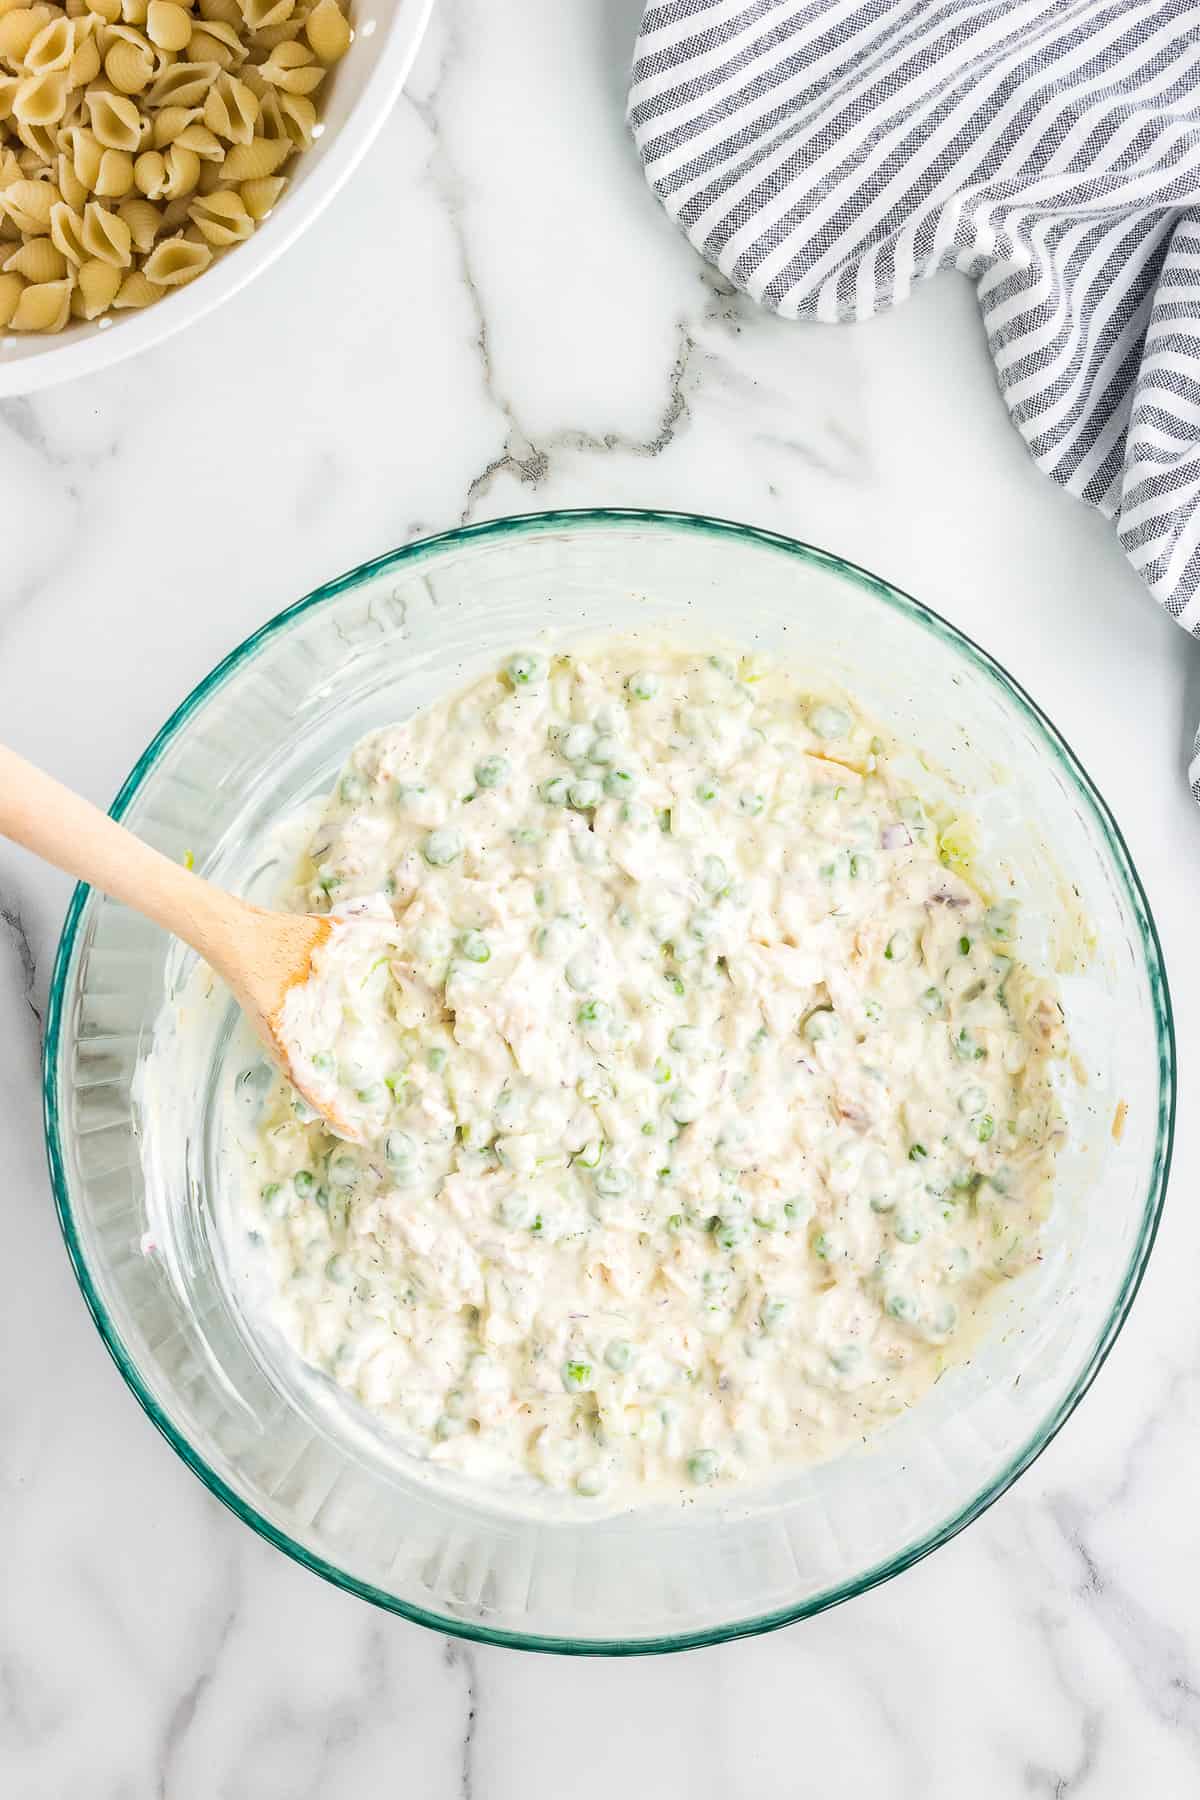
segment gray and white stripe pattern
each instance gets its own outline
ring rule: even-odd
[[[1200,637],[1200,214],[1200,71],[1200,0],[652,0],[643,17],[628,112],[650,184],[695,246],[746,293],[784,316],[826,321],[866,318],[906,297],[915,282],[952,267],[975,280],[1001,390],[1013,421],[1042,470],[1113,520],[1125,551],[1159,602],[1190,632]],[[1200,735],[1190,779],[1200,801]]]

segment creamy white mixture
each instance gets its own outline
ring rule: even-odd
[[[845,698],[809,694],[779,667],[629,636],[572,654],[521,653],[470,689],[358,745],[330,800],[288,904],[339,919],[311,982],[292,998],[286,1023],[309,1076],[364,1136],[361,1146],[336,1140],[285,1082],[276,1080],[246,1147],[246,1219],[287,1341],[431,1459],[493,1484],[530,1478],[590,1498],[740,1479],[782,1459],[828,1457],[913,1403],[968,1340],[986,1297],[1036,1258],[1061,1124],[1049,1067],[1065,1046],[1055,990],[1014,957],[1012,906],[980,893],[968,878],[969,824],[930,815],[890,770],[889,750]]]

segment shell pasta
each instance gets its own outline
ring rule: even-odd
[[[215,259],[247,238],[270,212],[286,185],[288,162],[314,140],[323,81],[353,40],[346,0],[69,0],[62,4],[0,0],[0,331],[57,332],[73,318],[93,321],[108,312],[143,307],[201,275]]]

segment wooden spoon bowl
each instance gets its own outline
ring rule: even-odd
[[[281,913],[264,909],[228,893],[166,858],[91,804],[7,748],[0,746],[0,833],[27,850],[139,912],[190,945],[225,982],[268,1052],[308,1103],[344,1138],[356,1141],[358,1133],[296,1075],[282,1033],[282,1010],[289,991],[312,976],[316,954],[331,934],[331,920],[325,916]]]

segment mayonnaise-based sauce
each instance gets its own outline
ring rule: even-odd
[[[492,1485],[534,1480],[592,1499],[735,1481],[786,1459],[827,1458],[914,1403],[954,1354],[964,1354],[988,1297],[1036,1258],[1062,1125],[1049,1072],[1065,1041],[1055,991],[1015,957],[1013,907],[981,893],[963,871],[967,824],[936,817],[891,773],[889,751],[847,698],[808,692],[780,667],[632,636],[566,654],[525,651],[472,687],[357,746],[331,797],[287,904],[336,914],[330,943],[284,1017],[297,1065],[361,1135],[361,1145],[337,1140],[280,1077],[244,1145],[244,1222],[265,1259],[272,1317],[290,1345],[429,1458]]]

